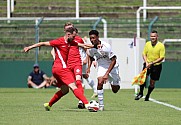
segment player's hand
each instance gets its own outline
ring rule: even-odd
[[[86,71],[87,74],[90,74],[90,68],[87,68]]]
[[[102,77],[101,77],[98,79],[98,83],[99,85],[106,84],[106,80]]]
[[[87,49],[93,48],[95,46],[91,44],[84,44],[84,48]]]
[[[97,63],[98,62],[94,61],[92,63],[95,68],[97,67]]]
[[[24,50],[24,52],[27,52],[31,49],[29,47],[25,47]]]
[[[108,79],[109,75],[110,74],[106,74],[101,78],[103,78],[104,84],[105,84]]]
[[[99,44],[101,45],[97,45],[97,48],[101,49],[103,46],[104,45]]]
[[[87,59],[83,60],[83,65],[87,64],[87,60],[85,60]]]

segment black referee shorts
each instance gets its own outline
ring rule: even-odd
[[[151,75],[150,76],[150,78],[155,81],[158,81],[159,80],[162,69],[162,64],[158,64],[160,65],[153,65],[148,69],[147,70],[147,76]],[[146,63],[143,64],[143,70],[146,66]]]

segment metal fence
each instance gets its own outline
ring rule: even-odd
[[[27,54],[22,53],[23,47],[34,43],[40,41],[46,41],[57,38],[64,35],[63,28],[65,22],[70,21],[77,27],[79,31],[79,35],[83,37],[88,35],[89,30],[96,28],[100,33],[101,38],[105,37],[112,38],[133,38],[136,34],[136,18],[111,19],[106,19],[106,23],[100,22],[101,18],[97,17],[95,19],[83,20],[75,20],[77,19],[71,20],[67,19],[65,20],[58,18],[44,18],[42,23],[36,27],[38,23],[43,18],[39,17],[34,18],[27,18],[21,19],[15,18],[11,18],[10,22],[8,22],[7,18],[0,18],[0,59],[3,60],[51,60],[50,49],[52,48],[43,47],[38,49],[38,53],[36,50],[32,50]],[[140,35],[142,38],[149,39],[149,30],[153,29],[158,31],[159,35],[159,40],[164,42],[164,39],[180,39],[181,30],[181,24],[180,26],[181,18],[174,17],[170,16],[165,18],[158,17],[158,19],[152,24],[153,18],[149,18],[144,22],[141,18],[140,23]],[[180,61],[181,59],[180,53],[181,47],[180,42],[175,43],[165,43],[166,49],[166,59],[170,61]]]

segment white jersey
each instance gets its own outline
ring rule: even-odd
[[[98,64],[98,66],[105,67],[103,68],[108,68],[111,62],[111,61],[110,59],[114,56],[116,56],[113,52],[111,47],[109,43],[102,41],[101,42],[102,47],[97,49],[96,48],[92,48],[87,50],[87,54],[91,57],[94,57],[95,56],[97,60]],[[118,64],[116,61],[115,67],[119,65]]]

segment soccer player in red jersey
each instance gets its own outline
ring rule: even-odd
[[[55,77],[58,83],[61,88],[61,90],[60,90],[56,93],[55,94],[49,102],[50,103],[45,103],[44,106],[47,111],[49,111],[52,105],[58,101],[61,97],[65,95],[69,92],[69,88],[71,89],[76,97],[84,103],[86,108],[88,108],[88,101],[84,95],[83,94],[81,89],[78,89],[75,83],[75,78],[73,73],[67,65],[68,55],[70,47],[70,43],[74,45],[80,46],[83,47],[88,47],[88,44],[87,46],[83,44],[76,43],[74,40],[75,36],[74,31],[76,30],[73,28],[69,28],[65,30],[65,36],[51,41],[44,42],[40,42],[24,48],[24,51],[27,52],[33,48],[39,47],[42,46],[50,46],[54,47],[55,53],[55,58],[54,63],[52,69],[53,76]]]
[[[67,64],[68,66],[74,74],[76,81],[76,85],[84,94],[84,90],[82,86],[82,63],[81,56],[79,51],[79,47],[74,44],[71,44],[68,56],[68,60]],[[76,31],[74,32],[75,36],[75,39],[74,39],[76,43],[79,43],[84,44],[84,42],[81,37],[77,35],[78,30],[75,28]],[[82,109],[85,108],[84,103],[80,100],[79,99],[78,108]],[[64,27],[64,31],[65,30],[70,27],[72,27],[74,26],[70,24],[72,23],[66,23]]]
[[[76,31],[74,33],[75,37],[74,40],[75,42],[70,43],[70,47],[68,56],[67,65],[73,73],[76,80],[76,84],[77,88],[79,88],[82,92],[83,94],[84,92],[84,90],[82,86],[82,63],[81,56],[79,51],[79,47],[75,44],[79,43],[84,44],[84,40],[83,42],[82,38],[77,35],[78,30],[75,28]],[[68,22],[66,23],[65,23],[64,27],[64,31],[69,28],[73,28],[74,27],[72,23]],[[82,109],[85,108],[84,104],[80,99],[78,106],[78,108]],[[51,51],[52,56],[55,57],[54,53],[53,51],[55,50]]]

